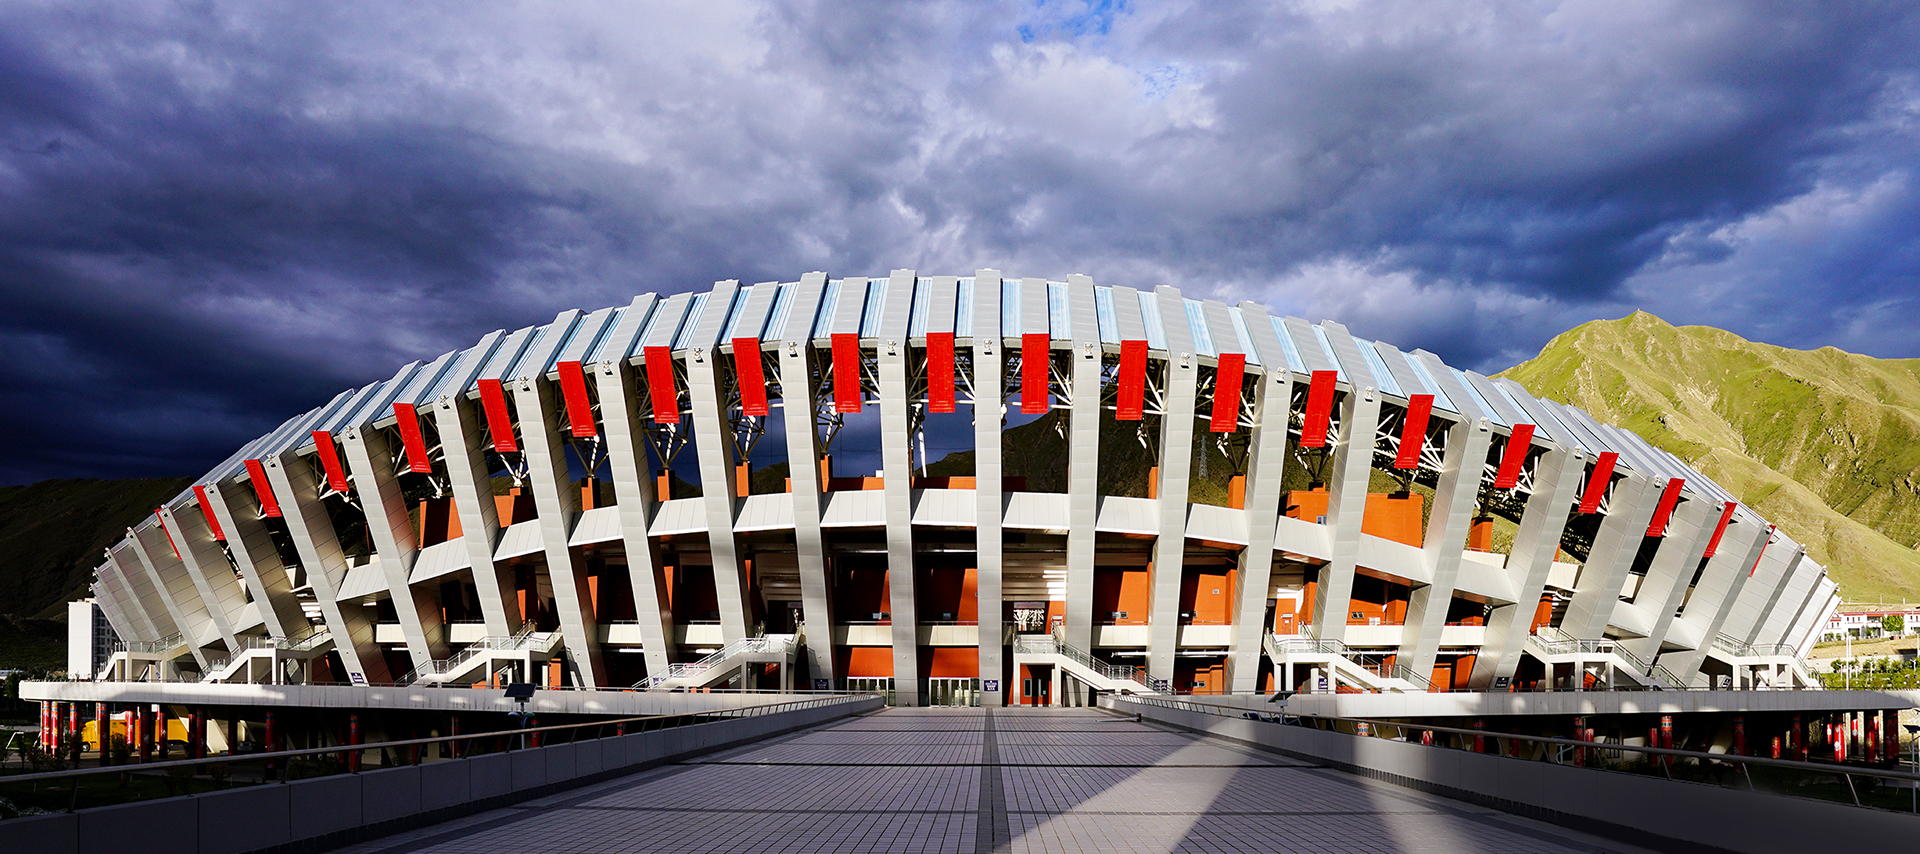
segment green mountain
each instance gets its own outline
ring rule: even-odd
[[[192,482],[184,479],[74,480],[49,480],[30,485],[0,487],[0,667],[56,668],[64,665],[64,602],[88,595],[92,571],[103,559],[103,551],[123,537],[127,529]]]
[[[1920,592],[1920,418],[1920,359],[1882,360],[1827,348],[1804,352],[1750,341],[1709,327],[1675,327],[1650,314],[1639,312],[1619,320],[1589,322],[1553,338],[1537,357],[1503,372],[1534,394],[1577,405],[1604,421],[1632,430],[1698,469],[1761,513],[1823,563],[1849,600],[1914,599]]]

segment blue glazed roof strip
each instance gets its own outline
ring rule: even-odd
[[[927,332],[933,295],[931,279],[925,277],[917,277],[914,283],[914,294],[912,310],[908,330],[908,338],[924,338]]]
[[[798,289],[797,283],[784,283],[777,286],[772,307],[769,312],[768,320],[760,333],[760,337],[765,338],[777,336],[786,327],[787,319],[792,308],[795,293]]]
[[[1355,337],[1354,341],[1363,359],[1366,360],[1380,391],[1404,398],[1410,397],[1410,393],[1404,390],[1376,349],[1371,341]]]
[[[1249,329],[1243,312],[1236,307],[1228,309],[1228,315],[1241,342],[1241,352],[1245,353],[1248,363],[1256,365],[1262,364],[1258,348]]]
[[[1064,282],[1050,282],[1046,283],[1048,299],[1048,318],[1050,337],[1056,340],[1071,340],[1073,336],[1067,286]]]
[[[732,302],[719,331],[716,341],[711,343],[717,346],[729,343],[737,334],[735,330],[745,317],[747,304],[757,284],[737,288]]]
[[[1158,301],[1151,291],[1138,291],[1140,308],[1149,348],[1154,350],[1167,351],[1167,343],[1164,328],[1159,313]]]
[[[710,301],[711,291],[693,296],[685,318],[678,329],[670,346],[673,350],[677,351],[687,347],[703,315],[704,311]]]
[[[1350,381],[1351,368],[1343,362],[1336,353],[1334,347],[1328,339],[1325,329],[1317,324],[1309,326],[1313,338],[1327,359],[1334,367],[1341,381]]]
[[[1099,338],[1103,344],[1116,344],[1120,343],[1113,302],[1113,294],[1111,288],[1097,287],[1094,292],[1094,302]]]
[[[886,298],[889,285],[888,279],[867,279],[867,287],[859,330],[860,338],[870,338],[878,336],[883,312],[882,307]]]
[[[588,354],[584,361],[596,363],[622,360],[629,355],[637,335],[644,326],[644,322],[654,309],[658,299],[650,294],[637,296],[632,304],[620,308],[618,316],[602,339]]]
[[[1479,408],[1484,417],[1501,427],[1510,427],[1511,423],[1506,420],[1499,410],[1494,407],[1481,393],[1470,380],[1465,373],[1455,368],[1449,368],[1461,385]]]
[[[1002,279],[1001,316],[1001,336],[1006,337],[1017,337],[1022,334],[1021,313],[1021,287],[1022,283],[1020,279]]]
[[[820,304],[815,314],[811,337],[815,339],[830,339],[833,320],[845,279],[829,279],[823,292]]]
[[[1305,370],[1310,373],[1315,371],[1332,370],[1336,372],[1341,380],[1345,379],[1340,366],[1327,354],[1327,350],[1320,342],[1312,326],[1299,318],[1285,317],[1281,321],[1285,333],[1282,337],[1292,343],[1295,353],[1305,362]]]
[[[1284,354],[1289,369],[1302,374],[1309,372],[1288,331],[1281,317],[1269,316],[1269,320]]]
[[[1445,410],[1457,414],[1462,414],[1458,406],[1429,372],[1421,360],[1414,358],[1406,358],[1406,362],[1428,390],[1435,398],[1435,404]]]
[[[974,297],[975,281],[974,277],[960,277],[956,295],[956,311],[954,329],[958,337],[970,337],[973,333]]]
[[[541,349],[544,342],[551,331],[551,324],[537,327],[529,339],[526,347],[521,350],[500,378],[504,380],[515,379],[525,374],[526,363],[530,355]]]
[[[1212,357],[1217,356],[1219,352],[1213,341],[1204,316],[1204,309],[1199,301],[1182,298],[1182,304],[1189,333],[1197,355]]]
[[[459,353],[451,352],[444,354],[415,376],[396,398],[396,401],[417,404],[433,399],[432,390],[444,381],[458,362]]]

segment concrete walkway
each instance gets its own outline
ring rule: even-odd
[[[1176,852],[1557,852],[1634,851],[1545,824],[1086,709],[902,709],[890,709],[449,823],[340,849],[355,854],[430,852],[864,852]]]

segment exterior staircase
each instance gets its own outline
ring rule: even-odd
[[[1526,639],[1524,650],[1547,665],[1575,664],[1576,676],[1583,684],[1587,666],[1610,665],[1615,674],[1624,675],[1638,686],[1657,690],[1686,688],[1688,683],[1664,667],[1644,659],[1611,639],[1576,639],[1553,627],[1543,626]],[[1579,690],[1585,686],[1579,685],[1572,690]]]
[[[636,683],[632,687],[645,690],[670,690],[708,687],[728,681],[739,674],[744,666],[756,663],[777,663],[781,665],[783,689],[791,689],[790,672],[803,637],[798,634],[772,634],[738,639],[694,662],[671,664],[666,673],[658,674]]]
[[[1065,642],[1060,629],[1056,628],[1050,636],[1032,635],[1016,635],[1014,650],[1016,670],[1022,664],[1051,664],[1059,668],[1062,674],[1069,675],[1096,690],[1112,692],[1129,692],[1135,694],[1165,694],[1148,686],[1142,667],[1111,664]]]
[[[1426,693],[1433,690],[1428,679],[1404,667],[1388,667],[1384,664],[1365,663],[1365,654],[1355,652],[1339,641],[1268,634],[1263,645],[1278,673],[1287,673],[1290,666],[1305,666],[1326,668],[1330,681],[1325,690],[1337,692],[1343,687],[1369,693]]]

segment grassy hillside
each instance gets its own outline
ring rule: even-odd
[[[0,487],[0,669],[16,666],[40,667],[64,661],[64,634],[55,621],[65,621],[64,602],[86,595],[93,570],[103,559],[103,550],[124,536],[125,530],[191,483],[186,479],[136,479],[128,480],[54,480],[23,486]]]
[[[1802,352],[1748,341],[1731,333],[1706,327],[1676,327],[1641,311],[1620,320],[1590,322],[1557,336],[1537,357],[1503,373],[1538,395],[1574,404],[1681,457],[1766,516],[1827,567],[1848,599],[1920,597],[1920,361],[1881,360],[1828,348]]]

